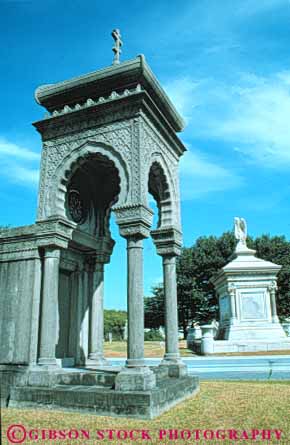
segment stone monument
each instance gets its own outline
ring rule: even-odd
[[[218,294],[219,300],[219,328],[216,341],[214,337],[213,326],[210,324],[201,326],[202,331],[201,348],[200,352],[204,354],[227,352],[264,351],[290,349],[290,342],[279,321],[277,314],[275,293],[277,289],[277,275],[282,267],[256,257],[255,250],[249,249],[246,244],[247,234],[247,225],[245,219],[236,217],[234,226],[235,236],[237,240],[237,245],[230,262],[223,267],[212,281]]]
[[[181,238],[178,169],[178,162],[185,149],[176,133],[183,129],[183,121],[142,56],[120,63],[120,48],[122,44],[119,29],[112,32],[115,41],[113,65],[95,72],[54,84],[39,87],[35,93],[36,102],[46,109],[45,118],[33,124],[41,136],[43,142],[39,188],[37,222],[33,225],[5,230],[0,233],[0,332],[1,340],[0,359],[4,398],[12,406],[28,406],[39,403],[87,409],[104,414],[152,417],[198,389],[197,379],[186,376],[186,368],[179,357],[176,288],[176,256],[180,254]],[[100,369],[107,365],[103,355],[103,316],[104,266],[109,263],[115,242],[111,237],[109,223],[113,211],[122,236],[127,240],[128,308],[128,346],[126,366],[118,371],[112,368]],[[158,369],[153,370],[144,363],[143,250],[143,238],[153,237],[157,252],[163,259],[166,317],[166,348],[164,357]],[[159,211],[158,229],[151,230],[153,213],[148,204],[148,191],[156,199]],[[99,382],[108,382],[109,389],[97,397]],[[80,373],[64,371],[61,366],[73,366],[83,369]],[[78,390],[71,391],[69,397],[60,397],[61,391],[74,390],[73,384],[78,385]],[[160,373],[167,384],[159,389]],[[86,385],[83,395],[79,392],[79,385]]]

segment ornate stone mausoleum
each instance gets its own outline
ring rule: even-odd
[[[116,56],[113,66],[63,82],[38,88],[35,93],[36,101],[47,110],[45,117],[34,124],[43,141],[39,190],[37,222],[33,225],[5,230],[0,233],[0,334],[1,338],[0,361],[3,387],[1,396],[12,406],[25,406],[39,403],[62,407],[71,389],[67,407],[92,410],[100,413],[152,417],[197,389],[197,380],[186,375],[186,367],[179,358],[175,258],[180,253],[181,239],[178,170],[178,162],[185,149],[176,134],[183,129],[183,121],[161,87],[145,60],[143,55],[121,64]],[[128,349],[126,366],[120,370],[107,366],[103,353],[103,316],[104,266],[108,263],[115,243],[110,234],[110,214],[114,212],[121,236],[127,239],[128,309]],[[143,238],[153,237],[158,255],[162,256],[166,307],[166,352],[160,366],[152,371],[144,362],[143,253],[142,248]],[[148,204],[148,191],[156,199],[159,213],[157,230],[151,230],[153,213]],[[144,399],[133,396],[135,391],[143,391]],[[64,370],[67,366],[80,368],[80,372]],[[102,397],[97,398],[100,381],[106,386],[101,388]],[[80,393],[80,385],[84,385],[84,392]]]

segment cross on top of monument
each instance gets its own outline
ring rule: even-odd
[[[114,53],[114,56],[113,65],[115,64],[119,64],[120,62],[121,47],[123,44],[122,40],[121,42],[121,37],[120,30],[118,29],[114,29],[111,34],[115,42],[115,46],[112,49]]]

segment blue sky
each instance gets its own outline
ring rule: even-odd
[[[110,65],[113,57],[111,31],[115,27],[120,27],[124,43],[122,60],[129,60],[142,52],[155,74],[187,122],[187,127],[180,136],[189,150],[181,162],[182,219],[185,245],[189,247],[198,236],[221,233],[232,228],[234,215],[247,218],[250,235],[257,236],[263,233],[284,234],[289,239],[290,223],[290,0],[201,0],[115,1],[105,2],[86,0],[0,0],[0,30],[1,36],[0,59],[1,103],[0,114],[0,225],[23,225],[33,223],[35,218],[39,160],[41,147],[40,138],[31,123],[42,118],[44,110],[34,102],[34,89],[41,84],[56,82]],[[105,306],[109,308],[126,308],[126,256],[125,241],[118,236],[116,225],[112,224],[112,231],[117,242],[111,265],[107,266]],[[145,268],[145,294],[149,294],[151,286],[162,279],[161,261],[156,255],[152,244],[148,239],[144,244]]]

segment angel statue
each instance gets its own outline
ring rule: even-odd
[[[247,226],[246,222],[244,218],[235,217],[234,219],[235,231],[235,238],[239,241],[239,245],[240,244],[246,245],[247,231]]]

